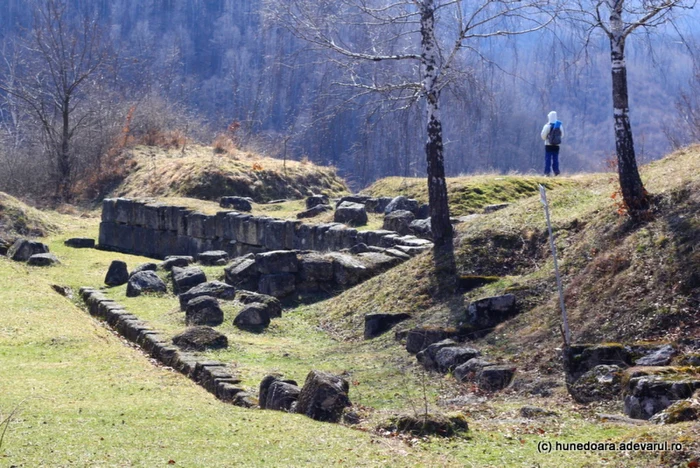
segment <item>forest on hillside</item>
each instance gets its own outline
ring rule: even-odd
[[[377,23],[355,21],[357,12],[339,5],[353,2],[314,2],[316,20],[336,42],[331,46],[309,40],[280,5],[296,4],[271,0],[120,0],[42,1],[0,0],[0,82],[6,86],[0,93],[0,190],[23,195],[44,193],[61,174],[69,174],[64,192],[119,161],[115,155],[131,136],[148,143],[188,139],[210,142],[224,138],[239,147],[267,155],[334,165],[355,189],[384,176],[421,176],[425,175],[425,107],[410,89],[418,71],[413,64],[399,61],[368,62],[342,56],[332,49],[336,43],[353,50],[393,53],[407,50],[421,40],[416,31],[377,27]],[[447,175],[481,172],[541,172],[542,142],[538,135],[550,110],[557,110],[567,132],[561,162],[566,172],[603,169],[615,150],[611,97],[609,45],[604,35],[560,18],[544,21],[529,34],[492,35],[501,29],[525,30],[533,18],[512,16],[482,26],[454,60],[454,74],[441,92]],[[657,159],[671,148],[697,139],[700,78],[697,71],[697,12],[681,9],[656,29],[640,28],[628,42],[627,55],[631,114],[639,162]],[[36,47],[37,39],[59,25],[78,49],[86,38],[92,39],[80,62],[90,72],[72,91],[69,122],[72,145],[62,164],[55,156],[55,125],[62,117],[54,94],[40,87],[51,86],[49,51]],[[454,39],[454,16],[445,1],[437,21],[437,35],[445,51]],[[377,0],[368,3],[379,12],[391,2]],[[61,16],[40,13],[54,4]],[[31,95],[30,104],[19,96],[22,89]],[[476,2],[459,2],[467,13]]]

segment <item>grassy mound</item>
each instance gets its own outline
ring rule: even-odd
[[[56,225],[51,221],[47,215],[23,203],[19,200],[0,191],[0,237],[10,239],[21,236],[38,237],[44,236],[56,229]]]
[[[549,178],[538,176],[512,176],[481,175],[475,176],[447,178],[448,196],[452,216],[460,216],[480,212],[486,205],[502,203],[509,203],[538,193],[540,183],[550,189],[571,185],[570,181],[565,178]],[[426,178],[411,178],[389,177],[377,181],[361,193],[375,197],[403,195],[417,200],[423,203],[428,203],[428,194]]]
[[[649,220],[636,224],[618,213],[615,176],[611,174],[590,174],[558,179],[549,196],[572,333],[577,341],[620,341],[695,336],[700,330],[700,319],[697,314],[700,297],[700,204],[700,147],[692,147],[644,167],[641,172],[647,188],[653,195],[655,208]],[[458,269],[464,275],[497,276],[500,280],[465,293],[438,299],[429,255],[414,259],[347,292],[324,306],[322,316],[327,326],[346,339],[360,338],[357,331],[365,312],[411,312],[414,323],[457,326],[465,317],[465,304],[472,299],[511,292],[517,296],[525,312],[502,325],[483,342],[505,352],[519,353],[518,358],[532,363],[531,358],[539,358],[538,349],[558,347],[561,340],[559,332],[560,315],[543,210],[537,195],[513,201],[510,207],[457,226],[456,252]],[[463,186],[492,185],[503,181],[490,181],[481,176],[473,180],[462,179]]]
[[[212,147],[189,145],[184,151],[154,147],[139,146],[131,150],[133,168],[119,186],[111,194],[115,196],[134,197],[154,196],[187,197],[209,200],[214,200],[224,196],[235,195],[253,198],[257,202],[265,202],[280,199],[297,199],[315,193],[324,193],[333,196],[347,193],[348,189],[332,168],[315,166],[311,163],[287,161],[285,166],[283,161],[238,151],[231,153],[216,153]]]

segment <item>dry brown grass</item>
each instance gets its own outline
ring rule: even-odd
[[[291,161],[285,162],[229,147],[225,153],[217,153],[214,147],[187,145],[184,150],[170,150],[158,147],[138,146],[129,152],[135,162],[135,167],[120,186],[114,190],[113,195],[130,197],[161,196],[180,196],[214,200],[225,195],[248,196],[260,202],[286,198],[297,199],[311,194],[324,192],[331,196],[341,195],[348,191],[343,181],[336,174],[334,169]]]
[[[655,201],[655,210],[651,220],[636,224],[617,213],[612,195],[617,188],[612,174],[579,175],[561,180],[561,184],[548,192],[565,290],[566,302],[574,339],[581,341],[628,341],[652,339],[676,339],[700,334],[700,318],[697,314],[700,301],[700,220],[700,145],[682,150],[642,168],[642,176]],[[317,307],[331,329],[347,330],[346,324],[355,324],[351,339],[361,339],[360,322],[363,314],[373,312],[409,312],[413,314],[412,324],[432,324],[456,327],[465,317],[466,303],[471,299],[510,292],[516,294],[524,310],[522,314],[504,323],[476,345],[507,356],[524,366],[560,367],[555,349],[561,344],[559,307],[542,206],[537,195],[514,201],[509,208],[457,226],[456,254],[460,273],[501,276],[501,281],[446,299],[436,298],[430,255],[420,256]]]

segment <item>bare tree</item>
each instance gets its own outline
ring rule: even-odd
[[[421,101],[425,103],[427,140],[425,144],[431,224],[435,249],[435,262],[438,272],[445,273],[445,279],[456,272],[453,247],[453,234],[448,203],[444,164],[443,128],[440,107],[441,92],[453,82],[463,79],[465,72],[461,66],[462,53],[467,50],[478,53],[479,42],[491,37],[521,34],[541,29],[553,19],[553,2],[534,0],[484,0],[477,2],[458,0],[291,0],[287,2],[271,2],[270,9],[275,19],[290,29],[293,34],[319,49],[329,51],[331,59],[346,71],[346,80],[335,85],[356,89],[353,99],[379,94],[399,111]],[[397,67],[396,62],[408,62],[409,66]]]
[[[695,0],[576,0],[569,5],[568,12],[570,17],[586,26],[586,41],[590,40],[590,34],[596,30],[602,30],[608,38],[610,45],[614,126],[618,169],[620,188],[624,202],[631,216],[638,217],[648,210],[650,206],[648,195],[643,185],[638,169],[631,125],[628,92],[627,69],[625,57],[625,48],[628,37],[639,28],[650,30],[673,20],[672,14],[675,10],[693,8]]]
[[[24,111],[38,122],[41,129],[43,142],[53,161],[55,173],[55,194],[56,198],[68,199],[73,178],[74,158],[73,142],[77,134],[89,127],[94,120],[94,110],[85,105],[85,92],[90,80],[96,78],[110,55],[95,17],[88,12],[73,12],[69,8],[71,2],[65,0],[43,0],[34,4],[34,21],[31,30],[14,42],[12,73],[0,75],[0,90],[7,96],[22,104]]]

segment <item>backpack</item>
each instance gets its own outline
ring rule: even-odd
[[[554,122],[551,126],[551,127],[548,139],[550,145],[560,145],[562,140],[562,135],[561,126],[557,126]]]

